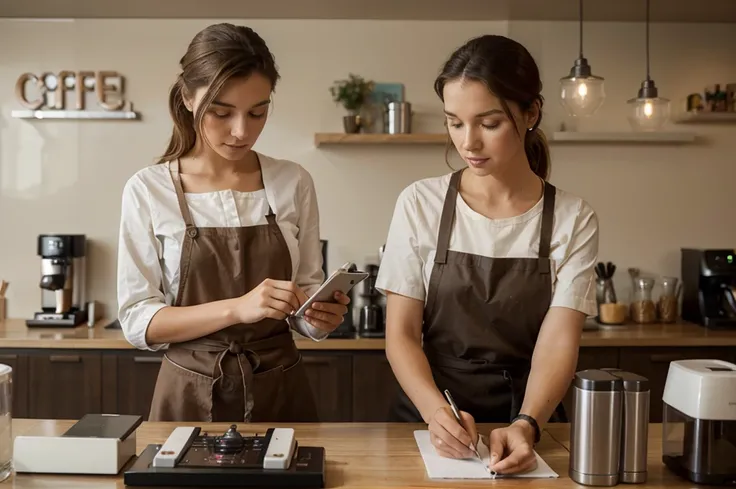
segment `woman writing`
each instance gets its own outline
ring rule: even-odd
[[[534,465],[533,447],[539,436],[539,425],[551,418],[568,387],[576,367],[580,335],[586,315],[595,313],[593,266],[597,260],[598,230],[596,214],[585,201],[548,183],[549,153],[539,127],[542,115],[541,82],[537,66],[525,47],[506,37],[489,35],[471,40],[452,54],[435,83],[435,91],[443,102],[450,140],[468,167],[450,174],[416,182],[402,192],[397,203],[376,285],[387,295],[387,357],[403,390],[393,412],[396,420],[428,423],[432,441],[438,452],[447,457],[473,457],[470,447],[477,443],[476,422],[511,423],[490,433],[491,468],[499,473],[521,473]],[[442,392],[449,390],[461,412],[462,424],[457,423]]]
[[[266,122],[271,97],[279,76],[273,57],[263,40],[251,28],[217,23],[196,34],[180,63],[182,70],[170,92],[169,106],[175,129],[160,163],[140,170],[126,184],[123,192],[118,265],[119,319],[128,342],[141,349],[156,350],[167,347],[154,392],[149,419],[167,421],[317,421],[315,402],[290,331],[290,326],[317,341],[341,324],[349,298],[339,295],[334,303],[314,303],[302,321],[290,317],[323,282],[318,210],[312,177],[299,165],[255,152],[253,148]]]

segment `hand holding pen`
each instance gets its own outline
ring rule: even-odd
[[[474,418],[468,413],[458,410],[456,416],[451,405],[455,403],[447,401],[451,406],[445,406],[436,410],[429,424],[430,438],[435,449],[439,455],[450,458],[475,458],[477,453],[475,446],[478,439]]]

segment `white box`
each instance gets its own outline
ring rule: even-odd
[[[136,453],[136,428],[140,422],[134,423],[131,429],[122,436],[112,436],[99,422],[108,418],[123,418],[116,415],[89,415],[74,426],[71,431],[78,425],[99,423],[91,428],[85,427],[88,433],[83,436],[17,436],[14,441],[13,462],[15,472],[20,473],[88,474],[99,474],[114,475],[119,473],[122,468]],[[99,429],[99,434],[95,434],[95,429]],[[95,420],[88,423],[89,418]]]

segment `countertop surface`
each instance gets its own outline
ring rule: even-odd
[[[655,347],[736,346],[736,328],[731,330],[711,330],[695,324],[684,322],[669,324],[662,324],[607,326],[602,327],[590,321],[581,335],[581,347]],[[96,349],[125,350],[133,348],[126,340],[121,329],[105,329],[111,320],[100,320],[90,329],[86,324],[73,328],[27,328],[24,319],[9,319],[0,322],[0,348],[77,349]],[[328,339],[318,342],[299,336],[295,341],[299,349],[307,350],[384,350],[386,341],[382,338]]]
[[[326,487],[394,487],[399,488],[476,487],[535,487],[566,488],[581,487],[568,478],[569,452],[569,425],[548,425],[536,449],[539,454],[560,477],[555,479],[498,479],[494,481],[433,481],[427,478],[424,464],[413,437],[413,430],[427,428],[422,424],[347,423],[343,424],[301,424],[289,425],[295,429],[299,445],[324,447],[326,452]],[[125,468],[116,476],[13,474],[2,486],[21,489],[53,487],[57,489],[73,488],[120,489],[125,488],[122,478]],[[672,474],[661,462],[661,424],[650,424],[648,441],[648,479],[646,483],[636,485],[637,488],[693,488],[698,486]],[[17,419],[13,421],[13,435],[60,435],[75,422],[71,421]],[[144,423],[137,429],[137,455],[149,444],[162,444],[175,427],[174,423]],[[211,433],[224,432],[229,424],[206,423],[199,426]],[[238,426],[243,433],[263,433],[270,425],[251,425],[246,428]],[[490,432],[491,425],[479,425],[480,432],[486,434]]]

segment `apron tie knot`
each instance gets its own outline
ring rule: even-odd
[[[231,341],[228,348],[229,352],[237,355],[243,353],[243,349],[241,345],[235,341]]]

